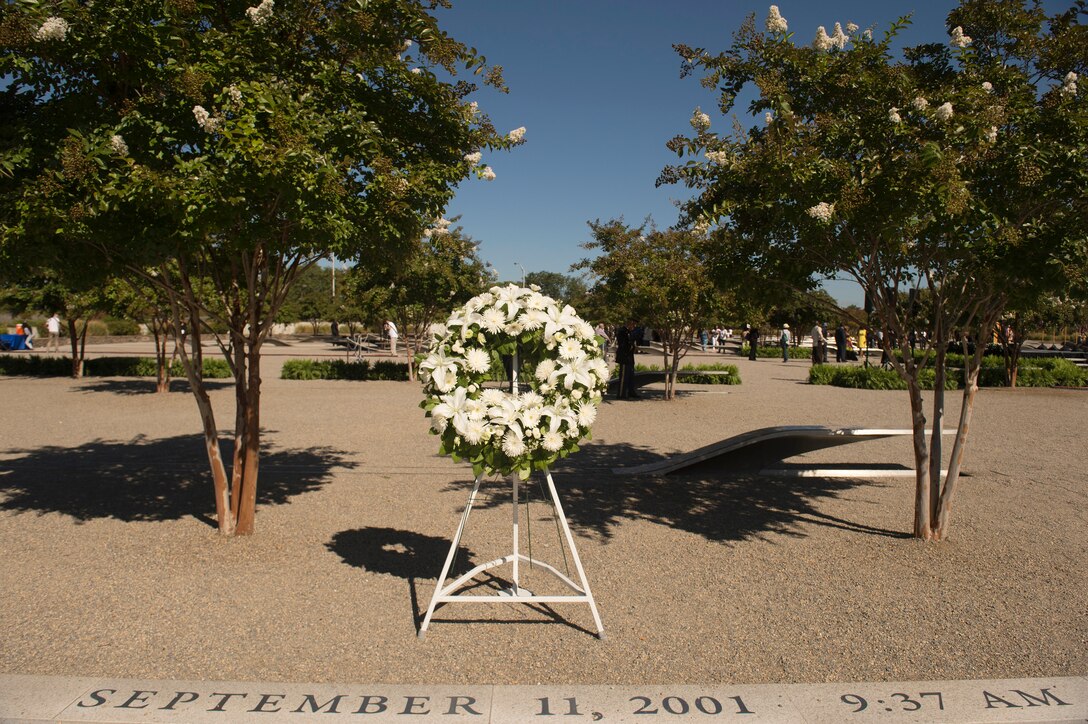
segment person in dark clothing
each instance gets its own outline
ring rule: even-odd
[[[835,331],[836,355],[836,362],[841,363],[846,362],[847,344],[847,334],[843,323],[840,322]]]
[[[746,338],[749,344],[749,360],[754,361],[756,360],[756,350],[760,337],[759,329],[754,326],[750,326],[746,335]]]
[[[635,341],[634,332],[635,324],[633,320],[628,320],[625,326],[619,328],[616,333],[616,362],[619,376],[618,399],[636,399],[640,396],[635,393],[634,375],[635,371]]]
[[[331,323],[331,333],[333,337],[338,339],[340,337],[339,330],[339,323],[334,319]]]

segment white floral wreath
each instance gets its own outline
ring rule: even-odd
[[[574,309],[540,293],[536,285],[526,288],[511,284],[474,297],[441,324],[431,325],[431,345],[419,368],[427,398],[421,404],[431,419],[431,432],[441,436],[439,454],[470,461],[476,475],[518,473],[524,480],[532,470],[545,470],[558,459],[578,450],[578,441],[588,436],[610,375],[593,328],[576,314]],[[504,357],[517,359],[518,382],[528,382],[529,391],[511,392],[485,383],[504,378]]]

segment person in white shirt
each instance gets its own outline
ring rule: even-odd
[[[384,324],[384,327],[389,339],[390,345],[390,354],[395,357],[396,354],[396,348],[398,337],[399,336],[395,325],[391,320],[387,320]]]
[[[59,352],[59,339],[61,327],[59,313],[55,312],[46,322],[49,338],[49,348],[55,352]]]

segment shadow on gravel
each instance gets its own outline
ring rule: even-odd
[[[386,574],[405,579],[408,584],[414,624],[418,631],[426,611],[421,603],[428,605],[435,589],[431,582],[439,575],[451,544],[451,540],[398,529],[373,527],[340,531],[325,547],[339,556],[346,564],[372,572]],[[470,624],[474,623],[507,624],[559,624],[593,635],[592,631],[566,619],[547,604],[525,604],[542,617],[537,620],[490,618],[447,619],[439,615],[447,604],[439,604],[431,624]],[[459,594],[494,595],[510,586],[510,582],[485,570],[457,590]],[[446,581],[447,584],[472,569],[475,554],[468,548],[460,544]],[[426,581],[421,590],[419,580]]]
[[[434,579],[439,573],[451,546],[451,540],[399,529],[370,527],[342,531],[334,535],[331,542],[325,544],[328,550],[340,556],[346,564],[372,572],[386,574],[405,579],[408,583],[414,622],[418,630],[424,613],[420,605],[417,579]],[[475,553],[461,544],[449,575],[454,578],[470,570]],[[433,588],[425,587],[427,596],[433,593]]]
[[[133,395],[156,394],[156,381],[152,378],[138,378],[134,379],[110,379],[88,380],[81,387],[82,393],[97,393],[101,392],[125,395]],[[192,390],[186,379],[171,379],[169,385],[169,393],[188,393]],[[204,385],[209,391],[233,387],[233,382],[225,380],[205,380]]]
[[[43,513],[58,512],[82,521],[108,517],[127,522],[176,520],[191,515],[214,526],[215,498],[202,436],[181,436],[152,440],[137,438],[128,442],[98,440],[74,448],[44,447],[33,450],[7,450],[21,457],[0,462],[0,510]],[[286,504],[293,496],[316,489],[330,481],[334,468],[352,468],[355,464],[346,461],[344,452],[326,448],[264,452],[261,456],[257,498],[258,505]],[[221,443],[221,454],[229,463],[231,443]]]
[[[837,497],[854,488],[877,485],[867,480],[830,478],[781,479],[760,476],[755,471],[738,466],[735,470],[706,469],[663,476],[638,476],[611,473],[613,467],[629,467],[662,460],[666,457],[648,450],[624,444],[597,444],[592,442],[570,457],[560,461],[552,471],[561,502],[572,527],[607,539],[613,536],[613,529],[626,520],[645,520],[692,533],[717,542],[743,541],[772,534],[802,537],[801,524],[823,525],[862,534],[896,538],[910,538],[907,532],[884,529],[827,515],[817,509],[818,500]],[[547,501],[545,481],[542,475],[535,475],[521,489],[535,501]],[[482,496],[475,507],[496,507],[510,504],[508,495]],[[456,483],[455,488],[470,490],[472,480]],[[509,485],[509,481],[495,481],[488,485]]]

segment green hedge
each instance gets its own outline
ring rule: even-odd
[[[756,348],[756,354],[757,358],[782,358],[782,350],[780,346],[761,346]],[[791,346],[789,355],[790,359],[811,359],[811,348],[807,347],[797,347]],[[738,349],[738,355],[748,358],[749,352],[749,345],[745,344]]]
[[[719,363],[711,363],[707,364],[695,365],[688,364],[679,369],[683,371],[705,371],[724,372],[729,374],[699,375],[686,375],[678,380],[685,383],[712,385],[716,384],[731,385],[737,385],[741,383],[737,366]],[[648,365],[636,364],[635,371],[663,371],[662,367],[655,365]]]
[[[64,357],[24,356],[5,356],[0,356],[0,376],[62,377],[71,375],[72,365],[71,358]],[[86,359],[84,365],[84,376],[157,377],[156,359],[143,357],[103,357]],[[216,358],[203,359],[203,370],[205,379],[223,379],[231,377],[230,368],[224,360]],[[184,377],[184,371],[180,360],[176,360],[170,370],[171,377],[179,378]]]
[[[285,361],[281,373],[281,379],[306,380],[328,379],[349,380],[388,380],[401,381],[408,380],[408,367],[406,363],[384,360],[368,361],[370,360],[352,361],[333,359],[314,360],[306,359],[294,359]]]
[[[873,390],[906,389],[906,384],[895,371],[874,366],[866,367],[852,365],[815,365],[810,369],[809,382],[815,384]],[[1020,362],[1017,379],[1017,387],[1088,387],[1088,370],[1083,370],[1064,358],[1046,358]],[[984,363],[979,374],[979,387],[1004,387],[1004,366]],[[962,387],[962,368],[948,367],[945,390],[954,390]],[[920,383],[924,389],[932,389],[935,381],[935,372],[932,367],[921,370]]]

